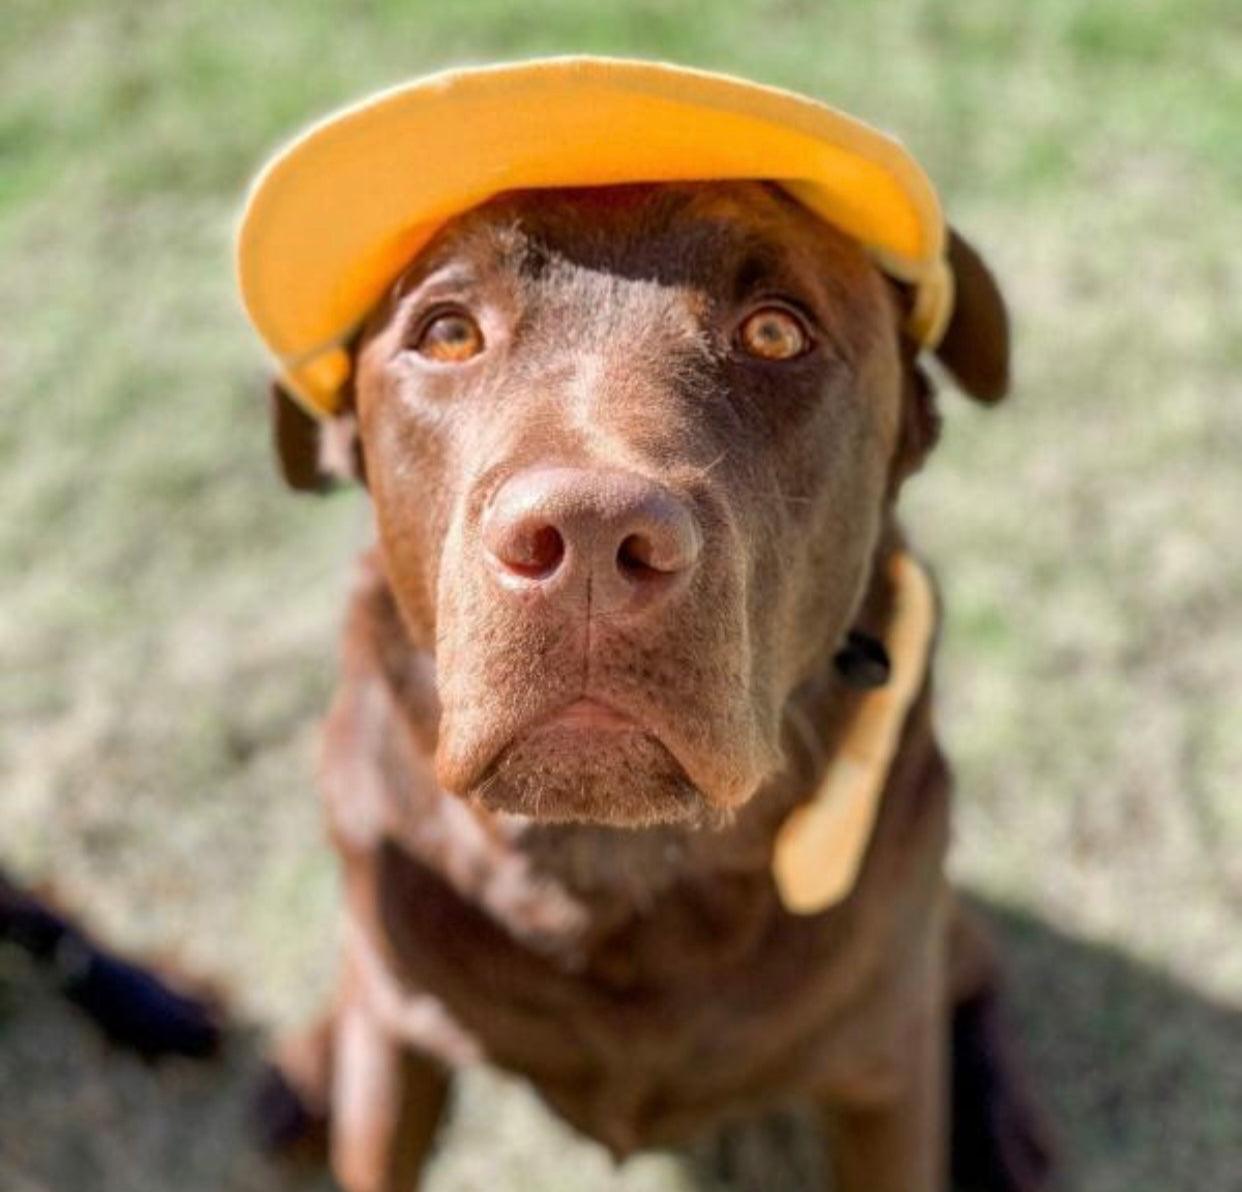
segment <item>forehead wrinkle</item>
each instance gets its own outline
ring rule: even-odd
[[[539,277],[551,262],[568,263],[596,272],[656,282],[668,288],[703,282],[718,261],[722,235],[729,233],[720,220],[703,218],[690,211],[695,192],[674,184],[641,184],[617,187],[517,191],[494,202],[492,217],[510,223],[524,242],[518,265],[524,277]]]
[[[454,255],[471,256],[492,266],[500,266],[522,280],[537,280],[554,259],[609,274],[653,281],[667,287],[718,284],[727,262],[750,250],[775,256],[783,238],[770,235],[791,217],[785,207],[758,182],[678,184],[628,184],[623,186],[526,190],[503,193],[456,218],[424,249],[425,270]]]

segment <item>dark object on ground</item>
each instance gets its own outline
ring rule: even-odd
[[[217,1010],[209,997],[198,998],[178,991],[152,970],[100,947],[85,931],[46,902],[18,888],[0,872],[0,939],[24,950],[52,972],[65,996],[86,1013],[110,1040],[149,1059],[177,1055],[200,1058],[213,1054],[220,1044],[221,1030]]]

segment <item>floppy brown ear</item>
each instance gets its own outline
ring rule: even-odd
[[[287,484],[296,491],[322,493],[329,491],[339,482],[365,479],[355,417],[351,409],[325,420],[314,419],[288,392],[277,379],[273,379],[269,388],[269,401],[273,442],[280,472]]]
[[[955,281],[955,302],[952,316],[935,354],[964,391],[979,400],[990,404],[999,401],[1009,389],[1009,321],[1005,303],[995,279],[977,251],[955,229],[950,229],[948,259]]]

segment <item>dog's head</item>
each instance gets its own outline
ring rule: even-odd
[[[894,494],[936,438],[931,393],[901,332],[906,297],[855,243],[769,184],[743,182],[510,192],[455,219],[412,261],[356,338],[351,397],[335,431],[357,432],[357,455],[376,508],[384,566],[412,641],[434,653],[442,711],[436,765],[443,786],[497,808],[543,818],[629,825],[712,819],[741,805],[779,768],[781,719],[793,692],[829,668],[865,593],[871,561]],[[939,355],[968,393],[994,401],[1006,388],[1007,330],[1001,297],[975,253],[954,236],[951,254],[959,298]],[[282,403],[277,428],[286,474],[303,488],[319,480],[323,432]]]

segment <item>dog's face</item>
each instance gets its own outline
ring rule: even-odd
[[[901,341],[899,297],[859,247],[773,187],[755,182],[514,193],[492,201],[449,224],[414,260],[361,333],[355,360],[354,407],[387,573],[411,637],[434,652],[442,710],[436,764],[443,786],[496,808],[542,818],[628,825],[717,819],[747,800],[779,766],[781,718],[793,691],[829,666],[856,612],[891,492],[930,436],[931,413]]]

